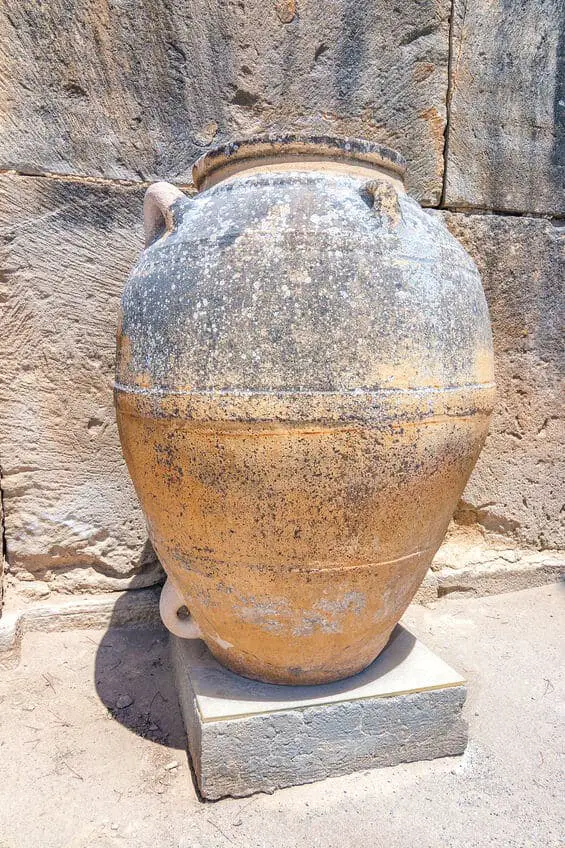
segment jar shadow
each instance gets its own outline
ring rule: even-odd
[[[95,667],[96,692],[113,718],[138,735],[163,746],[186,750],[186,735],[177,695],[169,643],[169,634],[160,621],[158,610],[158,589],[148,600],[146,622],[139,625],[131,625],[131,610],[134,591],[117,600],[108,630],[98,646]],[[358,697],[361,689],[367,687],[369,693],[381,677],[388,675],[410,655],[416,642],[415,637],[401,625],[396,625],[385,651],[366,669],[353,677],[318,686],[284,686],[253,681],[235,674],[220,666],[200,640],[189,640],[193,669],[197,672],[199,696],[209,698],[261,702],[269,704],[279,701],[287,706],[314,698],[338,700],[355,690]]]
[[[178,749],[186,749],[186,737],[173,676],[168,640],[168,633],[160,622],[158,611],[158,590],[133,590],[117,600],[109,626],[98,647],[95,664],[95,684],[97,694],[114,719],[138,735],[160,745]],[[142,591],[148,607],[143,611],[144,623],[131,624],[134,595],[139,597]]]

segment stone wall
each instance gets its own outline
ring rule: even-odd
[[[498,572],[523,561],[537,575],[551,566],[564,544],[562,517],[564,428],[559,401],[564,364],[559,322],[563,320],[564,113],[563,0],[320,0],[57,0],[51,3],[6,0],[2,11],[5,35],[0,52],[0,249],[3,361],[0,407],[1,471],[8,583],[34,597],[53,591],[97,591],[152,584],[160,575],[120,453],[111,396],[117,303],[129,268],[141,248],[141,201],[147,181],[163,177],[187,188],[192,160],[207,148],[231,137],[267,130],[320,131],[377,139],[401,151],[409,162],[407,188],[414,197],[440,215],[472,254],[482,274],[494,324],[499,401],[489,440],[458,509],[451,532],[435,563],[436,577],[448,588],[462,584],[470,566]]]

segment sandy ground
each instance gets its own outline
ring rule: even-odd
[[[185,739],[172,681],[165,632],[157,627],[26,635],[19,668],[0,673],[0,755],[4,777],[0,785],[0,848],[223,848],[232,844],[249,848],[346,848],[365,845],[392,848],[452,846],[537,846],[561,848],[565,843],[563,772],[564,750],[564,587],[556,585],[478,599],[445,599],[428,608],[414,605],[403,620],[422,640],[468,677],[470,689],[465,713],[470,726],[470,743],[464,756],[370,771],[245,799],[203,803],[196,794],[185,749]]]

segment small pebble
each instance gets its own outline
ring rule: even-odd
[[[179,763],[176,761],[172,761],[164,765],[164,769],[169,771],[174,769],[178,767]]]
[[[118,696],[116,703],[116,709],[123,709],[133,704],[133,698],[127,694],[123,694]]]

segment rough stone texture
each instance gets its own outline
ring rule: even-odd
[[[116,317],[123,283],[141,246],[141,189],[58,180],[3,176],[0,180],[1,271],[3,379],[0,391],[0,439],[7,554],[10,572],[27,581],[44,580],[58,590],[115,589],[147,585],[156,581],[159,571],[121,454],[114,418],[112,388]]]
[[[354,705],[332,705],[320,710],[313,708],[227,723],[220,729],[216,723],[202,725],[201,758],[197,765],[200,789],[205,798],[212,800],[227,796],[240,797],[260,791],[269,792],[279,788],[317,781],[366,769],[453,755],[462,753],[466,743],[465,726],[460,717],[466,689],[461,687],[359,702]]]
[[[419,199],[436,204],[441,193],[447,84],[450,0],[412,0],[392,5],[384,0],[279,0],[267,3],[262,0],[160,0],[107,3],[96,0],[29,3],[10,0],[5,5],[5,53],[0,55],[0,107],[5,125],[0,152],[0,167],[31,173],[50,171],[108,177],[189,179],[191,161],[212,143],[269,129],[299,131],[315,130],[374,139],[399,149],[409,161],[409,187]]]
[[[503,535],[520,545],[549,549],[565,548],[565,529],[563,521],[563,482],[565,478],[563,401],[565,292],[565,230],[554,226],[548,221],[524,218],[443,213],[449,228],[475,259],[482,277],[492,319],[498,396],[489,437],[464,493],[454,520],[463,527],[477,523],[486,533]]]
[[[398,627],[385,651],[365,672],[335,684],[321,686],[283,687],[241,680],[216,664],[200,641],[171,638],[174,670],[193,764],[201,795],[211,801],[228,795],[236,797],[319,780],[366,769],[463,753],[467,742],[467,727],[461,715],[466,693],[463,679],[403,628]]]
[[[445,204],[451,207],[474,207],[500,210],[563,214],[565,210],[565,2],[558,0],[455,0],[451,50],[450,103]]]

